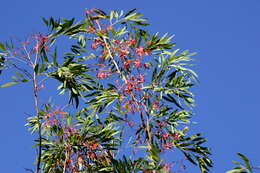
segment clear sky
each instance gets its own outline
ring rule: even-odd
[[[232,167],[231,160],[237,160],[236,152],[244,153],[252,160],[255,166],[260,165],[260,141],[258,132],[260,132],[260,117],[258,108],[260,107],[260,76],[260,58],[259,54],[260,46],[260,0],[163,0],[159,1],[151,0],[131,0],[127,1],[119,0],[69,0],[46,0],[42,1],[30,0],[9,0],[1,2],[0,11],[0,41],[4,41],[11,37],[24,38],[33,33],[45,30],[40,17],[75,17],[81,19],[85,8],[97,7],[106,10],[129,10],[135,7],[148,18],[152,24],[150,28],[152,32],[169,33],[176,35],[174,40],[177,44],[176,48],[188,49],[197,52],[195,69],[198,73],[200,82],[195,91],[197,104],[195,110],[196,114],[194,120],[199,123],[193,126],[193,132],[203,132],[208,139],[207,145],[212,148],[212,156],[215,166],[211,172],[216,173],[221,173]],[[31,148],[33,138],[24,126],[27,114],[32,112],[32,92],[28,86],[18,85],[8,88],[0,89],[0,113],[1,117],[0,136],[0,172],[17,173],[25,172],[24,168],[34,168],[33,162],[36,152]],[[0,84],[7,80],[4,74],[0,79]],[[190,173],[197,173],[199,169],[186,171]]]

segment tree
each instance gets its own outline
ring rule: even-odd
[[[190,67],[193,54],[188,51],[182,51],[174,48],[175,44],[171,41],[172,37],[167,34],[161,36],[159,33],[151,34],[144,28],[149,24],[142,14],[133,9],[126,13],[113,11],[108,14],[99,9],[87,9],[85,19],[77,22],[73,19],[66,19],[42,18],[48,29],[47,34],[38,33],[17,45],[12,42],[0,43],[0,72],[9,70],[16,71],[17,75],[12,77],[13,81],[0,87],[5,87],[20,83],[31,82],[33,86],[35,109],[35,116],[31,116],[26,124],[32,132],[37,134],[36,146],[38,150],[36,170],[32,172],[60,173],[89,172],[116,172],[120,173],[141,172],[151,173],[160,172],[170,172],[176,169],[167,158],[162,157],[162,153],[172,153],[177,150],[181,152],[187,160],[199,167],[201,171],[207,173],[212,165],[209,148],[202,145],[207,141],[200,133],[192,134],[188,132],[194,104],[194,96],[191,89],[197,82],[197,75]],[[55,79],[59,84],[60,94],[68,93],[68,104],[61,108],[50,102],[40,103],[39,96],[41,90],[47,83],[48,79]],[[70,44],[70,51],[59,55],[57,40]]]

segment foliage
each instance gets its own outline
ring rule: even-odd
[[[249,160],[245,155],[241,153],[237,153],[237,154],[244,163],[236,162],[238,161],[233,161],[233,163],[237,165],[237,166],[233,168],[233,169],[226,172],[227,173],[253,173],[253,169],[260,169],[260,166],[259,168],[255,167],[253,167]]]
[[[144,28],[149,24],[142,14],[133,9],[126,13],[113,11],[108,14],[99,9],[88,9],[85,13],[86,17],[82,20],[77,22],[73,19],[42,19],[49,29],[47,34],[38,33],[32,36],[25,41],[20,43],[20,47],[15,47],[13,42],[0,44],[0,71],[10,69],[18,72],[11,82],[0,86],[5,87],[15,84],[32,81],[34,87],[35,115],[29,118],[27,125],[32,132],[38,134],[35,146],[39,150],[36,172],[57,173],[82,172],[116,172],[120,173],[141,172],[151,173],[160,172],[170,172],[175,169],[170,160],[162,157],[162,153],[173,152],[178,149],[187,160],[196,165],[205,173],[212,167],[212,162],[209,157],[211,150],[203,145],[206,140],[200,133],[191,135],[188,131],[191,120],[194,103],[194,96],[191,89],[196,83],[197,77],[196,73],[190,69],[193,53],[173,48],[176,44],[171,41],[172,36],[165,34],[161,36],[159,33],[151,34]],[[49,79],[55,79],[59,84],[60,94],[69,93],[68,105],[64,108],[56,107],[51,103],[39,103],[38,94]],[[58,40],[71,44],[70,51],[61,55],[57,48]],[[130,151],[123,149],[129,145]]]

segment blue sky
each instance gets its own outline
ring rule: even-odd
[[[118,0],[84,0],[66,1],[52,0],[38,1],[28,0],[24,1],[18,0],[2,1],[0,8],[1,14],[0,41],[4,41],[11,37],[24,38],[32,33],[45,30],[39,17],[75,17],[81,19],[84,9],[95,7],[107,10],[117,9],[126,11],[135,7],[146,16],[152,24],[150,30],[154,32],[176,34],[174,39],[177,43],[177,48],[188,49],[197,52],[195,69],[199,75],[200,83],[195,90],[197,107],[195,109],[196,114],[194,120],[199,123],[193,126],[193,132],[203,132],[208,139],[207,145],[212,148],[212,156],[215,166],[211,172],[216,173],[223,172],[232,167],[231,160],[237,160],[236,152],[244,153],[252,160],[255,166],[260,164],[260,141],[258,133],[260,129],[260,116],[258,111],[260,94],[259,90],[260,82],[259,72],[260,60],[259,53],[260,41],[260,0],[211,0],[188,0],[184,1],[174,0],[153,1],[141,0],[122,1]],[[19,85],[0,90],[1,97],[0,101],[1,109],[0,143],[1,163],[0,172],[25,172],[23,168],[32,168],[35,150],[31,148],[33,138],[24,126],[25,121],[33,106],[31,89],[27,86]],[[7,80],[7,76],[3,75],[0,79],[0,83]],[[186,172],[195,173],[200,171],[195,169]]]

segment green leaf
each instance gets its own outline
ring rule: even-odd
[[[249,160],[246,156],[241,153],[237,153],[241,159],[245,162],[247,168],[251,173],[252,171],[252,167],[249,161]]]
[[[49,21],[45,18],[43,17],[41,18],[42,20],[45,24],[47,27],[49,25]]]
[[[123,19],[128,20],[138,22],[146,21],[146,19],[143,19],[139,18],[143,16],[144,15],[140,13],[134,13],[130,15],[129,15]]]
[[[126,17],[133,13],[135,10],[136,12],[136,8],[135,8],[131,10],[126,13],[124,17]]]
[[[7,50],[4,45],[5,44],[0,43],[0,49],[4,51],[8,51]]]
[[[39,64],[36,64],[34,67],[34,71],[37,75],[38,72]]]
[[[58,67],[57,56],[57,47],[55,47],[52,57],[53,59],[53,64],[57,67]]]
[[[231,170],[226,172],[227,173],[247,173],[244,168],[235,168]]]
[[[21,83],[19,82],[11,82],[7,83],[3,85],[0,86],[0,88],[8,87],[14,85],[18,83]]]
[[[169,94],[168,93],[166,98],[166,96],[162,96],[164,100],[165,99],[167,101],[174,103],[175,105],[181,109],[183,109],[183,108],[176,100],[176,99]]]
[[[81,47],[85,48],[86,46],[86,40],[84,35],[80,35],[79,38],[79,43]]]
[[[72,125],[72,119],[73,117],[72,116],[68,116],[67,119],[67,123],[69,127],[72,127],[73,123]]]

